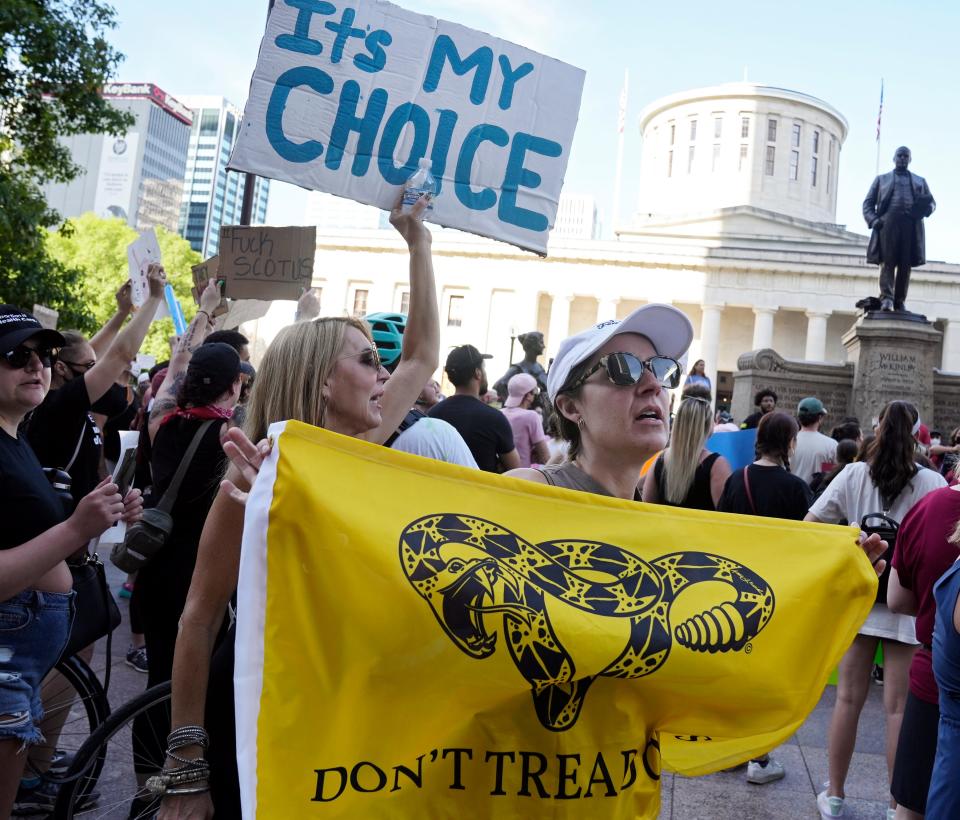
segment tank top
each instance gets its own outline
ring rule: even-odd
[[[568,461],[561,464],[546,466],[539,469],[548,483],[553,486],[612,497],[609,491],[581,469],[574,462]],[[640,489],[635,489],[634,500],[641,501]]]
[[[960,722],[960,637],[954,627],[953,618],[954,609],[960,590],[960,562],[956,562],[944,574],[935,585],[933,592],[937,607],[933,641],[933,667],[940,693],[940,710],[942,715],[956,722]]]
[[[711,473],[714,462],[719,458],[719,453],[711,453],[697,466],[692,484],[682,502],[678,504],[674,504],[666,499],[665,492],[665,465],[663,455],[657,458],[654,468],[654,477],[659,498],[659,503],[683,508],[715,511],[715,506],[711,491]]]

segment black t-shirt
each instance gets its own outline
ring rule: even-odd
[[[499,455],[508,453],[515,448],[512,428],[506,418],[500,411],[485,404],[479,399],[472,396],[462,395],[454,395],[431,408],[428,415],[448,422],[461,434],[481,470],[492,472],[498,472]]]
[[[120,455],[120,440],[119,431],[129,431],[140,408],[140,400],[134,392],[131,403],[127,404],[125,394],[123,398],[123,403],[118,411],[111,413],[104,425],[103,434],[104,457],[111,462],[118,462]],[[93,410],[97,409],[95,404]]]
[[[757,427],[761,418],[765,414],[761,411],[757,411],[746,418],[741,425],[741,429],[753,429]]]
[[[71,493],[76,503],[94,489],[100,481],[100,470],[102,439],[101,432],[91,414],[91,403],[83,377],[75,377],[61,387],[48,393],[43,403],[33,411],[27,425],[27,437],[42,466],[67,470],[71,477]]]
[[[0,429],[0,518],[3,522],[0,532],[0,550],[20,546],[65,520],[66,510],[44,474],[41,465],[25,437],[14,438]]]
[[[753,502],[752,506],[745,487],[743,469],[733,472],[727,480],[717,507],[717,511],[796,520],[803,520],[812,505],[812,492],[806,482],[778,466],[768,466],[751,464],[747,469],[749,473],[750,491]]]

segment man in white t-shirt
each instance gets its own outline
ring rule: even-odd
[[[834,464],[836,457],[837,441],[819,432],[820,426],[828,411],[817,397],[806,397],[799,402],[797,410],[798,419],[801,429],[798,434],[796,450],[790,461],[790,471],[809,484],[815,473],[823,472],[823,464]]]

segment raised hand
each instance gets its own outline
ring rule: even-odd
[[[119,312],[124,313],[129,313],[133,310],[132,291],[132,284],[130,279],[127,279],[125,283],[117,290],[115,296]]]
[[[200,309],[212,317],[213,313],[220,304],[222,299],[221,290],[218,280],[210,278],[200,296]]]
[[[270,452],[272,448],[272,440],[264,439],[255,446],[240,428],[229,428],[221,440],[224,451],[237,471],[249,487],[253,485],[264,459]],[[233,500],[242,505],[246,505],[248,493],[239,488],[231,479],[224,479],[220,486]]]
[[[403,191],[391,212],[390,217],[390,222],[406,241],[409,248],[419,244],[425,244],[429,245],[432,241],[432,235],[423,222],[424,211],[432,198],[431,194],[424,194],[413,206],[409,212],[404,212],[402,208]]]
[[[167,283],[165,271],[162,265],[155,263],[150,263],[147,272],[147,279],[150,297],[163,298],[164,292],[164,288]]]

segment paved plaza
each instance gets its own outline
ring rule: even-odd
[[[827,776],[826,735],[835,693],[834,687],[828,686],[816,708],[798,732],[772,754],[785,764],[787,774],[783,780],[762,786],[747,784],[745,768],[698,778],[689,778],[664,774],[660,820],[818,820],[815,798]],[[847,785],[846,820],[885,820],[886,766],[883,751],[883,731],[882,686],[873,684],[860,724],[855,755]],[[125,621],[115,634],[113,645],[114,669],[109,695],[114,708],[143,691],[147,675],[137,673],[123,663],[127,643],[127,602],[120,600]],[[111,776],[109,761],[100,783],[104,801],[110,802]],[[112,590],[118,589],[124,577],[111,565],[107,567]],[[94,665],[102,669],[102,654]]]

